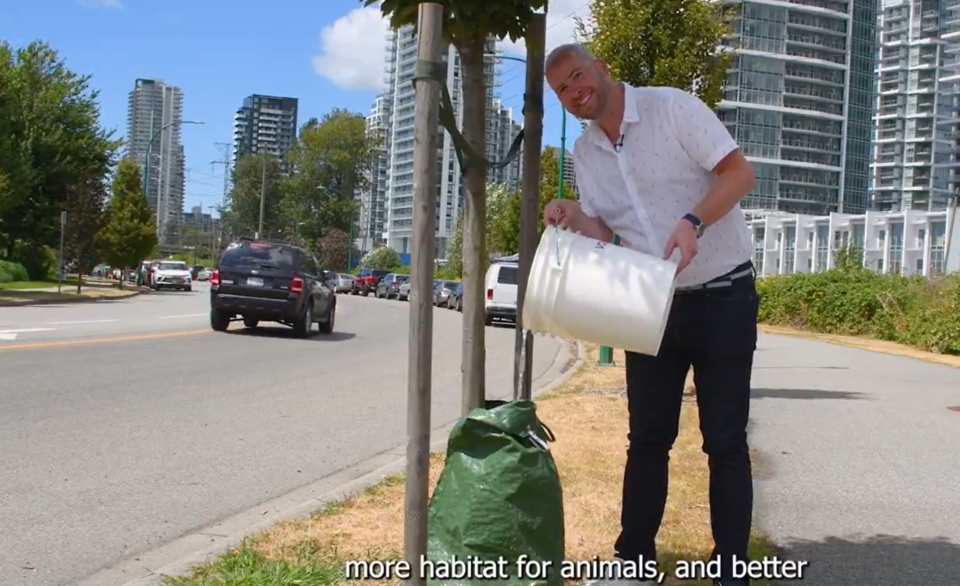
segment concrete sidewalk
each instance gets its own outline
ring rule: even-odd
[[[755,460],[757,526],[788,552],[789,558],[808,561],[803,586],[891,586],[957,584],[960,568],[960,413],[947,408],[960,405],[960,369],[816,341],[761,334],[753,380],[751,445],[760,454]]]

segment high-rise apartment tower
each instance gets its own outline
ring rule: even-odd
[[[268,152],[279,159],[284,173],[289,171],[285,158],[297,135],[298,100],[295,98],[260,95],[254,94],[244,99],[243,105],[236,111],[234,124],[233,166],[242,155],[264,152]]]
[[[874,152],[871,166],[872,208],[879,211],[924,210],[943,210],[957,187],[957,128],[960,88],[958,81],[958,46],[960,34],[960,0],[881,0],[881,10],[878,20],[880,48],[876,70],[877,92],[874,120]]]
[[[170,244],[176,241],[177,226],[181,224],[184,203],[185,183],[185,154],[181,143],[183,100],[183,93],[179,88],[166,84],[162,79],[136,79],[134,89],[129,93],[127,143],[127,157],[140,165],[142,177],[146,172],[145,165],[149,164],[149,175],[146,191],[147,200],[157,219],[158,238],[161,243]],[[148,144],[150,153],[149,163],[147,159]]]
[[[867,205],[877,13],[876,0],[754,0],[730,3],[739,5],[734,46],[738,54],[720,105],[720,116],[754,167],[757,178],[756,186],[744,202],[743,207],[824,215],[832,211],[860,213]]]
[[[411,251],[413,206],[413,146],[415,107],[415,95],[412,82],[417,60],[417,39],[411,26],[388,32],[386,74],[387,90],[384,95],[390,110],[389,147],[387,151],[388,188],[386,194],[386,217],[383,238],[386,244],[404,256]],[[464,194],[463,177],[451,137],[443,130],[438,157],[439,168],[437,212],[437,258],[445,258],[448,240],[453,234],[461,209]],[[490,55],[485,61],[488,151],[500,151],[503,143],[500,137],[502,125],[502,108],[494,101],[493,90],[496,63],[495,42],[492,38],[486,47]],[[446,78],[459,129],[462,128],[461,70],[459,55],[453,46],[447,46],[442,52]],[[499,176],[506,181],[511,172],[509,166],[501,171],[490,170],[490,178],[495,181]],[[497,160],[496,152],[489,152],[487,159]]]

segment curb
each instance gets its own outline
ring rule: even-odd
[[[280,522],[306,518],[324,506],[350,497],[380,482],[385,478],[405,471],[407,445],[403,444],[374,456],[279,497],[209,526],[200,528],[157,549],[127,559],[77,582],[75,586],[159,586],[166,577],[187,575],[195,568],[238,546],[248,537],[276,525]],[[535,398],[555,389],[569,380],[585,362],[585,352],[582,344],[576,343],[577,358],[575,363],[542,387],[532,392]],[[444,451],[450,434],[458,420],[431,431],[430,453]],[[548,376],[558,363],[568,362],[571,358],[570,343],[560,339],[561,344],[550,366],[542,376]]]
[[[23,302],[12,302],[0,300],[0,307],[25,307],[47,305],[72,304],[85,303],[95,303],[108,300],[120,300],[129,299],[140,295],[144,293],[143,291],[132,291],[132,292],[106,297],[88,297],[83,295],[79,295],[62,299],[41,299]]]

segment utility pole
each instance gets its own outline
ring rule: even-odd
[[[527,56],[524,115],[523,172],[521,198],[521,213],[519,247],[519,273],[517,307],[518,314],[515,344],[514,399],[530,400],[532,395],[532,378],[533,334],[522,327],[523,319],[524,300],[533,259],[538,244],[537,239],[538,216],[540,193],[541,149],[542,148],[546,18],[545,14],[535,13],[527,27],[526,40]]]
[[[264,153],[262,149],[258,149],[262,158],[262,178],[260,202],[259,219],[258,231],[256,238],[262,238],[264,229],[265,198],[266,176],[266,153]]]
[[[418,569],[427,552],[427,516],[428,510],[431,401],[433,310],[432,297],[436,233],[437,165],[440,89],[437,80],[420,77],[425,72],[418,72],[415,89],[414,164],[414,209],[412,230],[411,295],[408,343],[408,389],[407,412],[408,442],[405,487],[405,520],[404,541],[405,557],[410,566]],[[418,8],[418,61],[433,67],[441,67],[443,5],[436,3],[421,3]],[[425,586],[427,579],[419,572],[413,572],[406,582],[407,586]]]
[[[213,211],[218,206],[206,206],[210,211],[210,215],[211,219],[209,225],[210,235],[210,251],[211,259],[212,263],[215,267],[217,263],[217,253],[215,250],[216,247],[215,242],[215,235],[213,215]]]
[[[65,230],[67,215],[67,211],[62,211],[60,215],[60,241],[59,256],[58,279],[58,294],[61,292],[64,268],[64,250]],[[78,275],[78,279],[82,279],[82,275]],[[121,288],[122,286],[122,275],[121,277]]]
[[[223,216],[223,210],[227,206],[229,199],[230,158],[231,143],[214,143],[215,147],[220,151],[223,156],[222,160],[212,162],[212,166],[219,164],[224,165],[223,191],[223,195],[221,203],[218,209],[220,213],[220,229],[222,232]],[[219,247],[215,243],[212,213],[211,211],[211,252],[214,266],[216,264],[219,251]]]

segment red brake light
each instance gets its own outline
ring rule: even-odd
[[[210,281],[211,285],[219,285],[220,283],[220,279],[219,270],[217,269],[215,270],[214,270],[210,278]]]
[[[303,291],[304,281],[299,277],[294,277],[290,288],[291,292],[296,292],[298,293]]]
[[[493,289],[487,289],[487,299],[492,300],[493,296]]]

